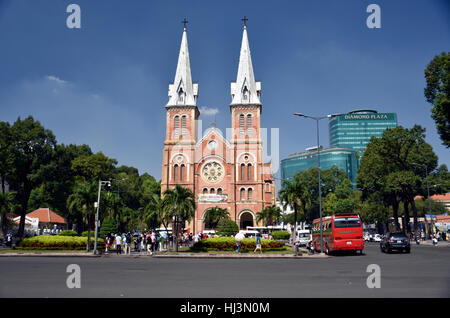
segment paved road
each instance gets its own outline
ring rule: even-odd
[[[325,259],[167,259],[120,257],[100,258],[86,258],[4,257],[0,258],[0,297],[195,297],[339,297],[450,297],[450,247],[412,246],[411,254],[382,254],[376,242],[366,246],[365,255],[355,255],[337,256]],[[70,264],[78,264],[81,268],[81,289],[66,288],[66,267]],[[367,289],[366,280],[369,275],[366,271],[368,264],[378,264],[381,268],[381,289]]]

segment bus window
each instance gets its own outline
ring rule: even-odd
[[[334,223],[334,227],[337,228],[359,227],[361,226],[360,220],[359,218],[351,217],[349,218],[335,218]]]

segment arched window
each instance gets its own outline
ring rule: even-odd
[[[208,194],[208,189],[206,188],[203,189],[203,194]]]
[[[250,138],[252,135],[252,118],[251,114],[248,114],[247,117],[247,134]]]
[[[215,189],[213,188],[210,189],[210,194],[215,194]]]
[[[178,92],[178,101],[179,103],[183,103],[184,99],[184,93],[182,88],[180,87],[179,91]]]
[[[248,189],[248,200],[251,201],[252,199],[252,189],[250,189],[252,188]]]
[[[241,166],[241,171],[240,175],[241,175],[240,179],[243,180],[245,180],[245,164],[242,163]]]
[[[186,123],[187,117],[188,116],[184,115],[181,118],[181,132],[183,137],[186,136],[187,131],[186,127]]]
[[[174,117],[174,138],[177,139],[178,139],[179,135],[179,125],[180,125],[179,121],[179,117],[178,115]]]
[[[222,195],[222,189],[220,188],[218,188],[217,193],[218,195]]]
[[[246,85],[245,87],[244,85],[243,94],[243,100],[246,100],[244,101],[248,100],[249,92]]]
[[[185,166],[183,163],[180,167],[180,181],[184,181],[185,167]]]
[[[248,181],[251,181],[252,179],[252,164],[248,164],[247,170],[248,168],[247,173]]]
[[[178,166],[179,165],[175,164],[174,169],[174,180],[177,181],[178,179]]]
[[[245,189],[243,188],[241,188],[240,193],[240,200],[243,201],[245,200]]]
[[[244,128],[245,122],[245,118],[244,114],[240,114],[239,119],[240,135],[242,137],[244,136],[245,132],[245,126]]]

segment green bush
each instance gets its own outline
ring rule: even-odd
[[[56,236],[42,235],[23,239],[16,245],[16,249],[40,249],[44,250],[48,249],[53,250],[81,250],[86,249],[87,241],[87,237],[61,236]],[[98,248],[104,248],[104,239],[98,239]],[[94,243],[93,239],[91,240],[90,244],[93,249]]]
[[[78,236],[78,233],[72,230],[63,230],[65,231],[61,231],[58,235],[59,236]]]
[[[275,231],[271,233],[272,237],[276,240],[286,240],[290,238],[290,235],[288,231]]]
[[[228,251],[232,251],[237,248],[236,241],[234,237],[221,237],[217,238],[209,238],[198,242],[194,244],[191,248],[191,250],[196,251],[207,251],[211,250]],[[282,242],[274,241],[275,240],[261,239],[262,250],[267,251],[285,250],[286,248]],[[241,243],[241,251],[253,251],[256,247],[256,238],[245,238]]]
[[[88,235],[88,231],[84,231],[83,233],[82,231],[82,237],[87,237]],[[95,237],[95,230],[91,230],[90,236],[92,237],[90,238]]]
[[[235,222],[228,218],[222,218],[218,223],[216,228],[216,232],[218,235],[225,236],[229,236],[239,232],[239,228]]]
[[[99,231],[99,237],[104,238],[109,234],[112,233],[116,233],[117,231],[117,223],[114,219],[110,218],[105,218],[102,223],[101,227]]]

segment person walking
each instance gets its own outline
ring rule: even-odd
[[[235,235],[235,236],[237,247],[237,252],[240,253],[241,253],[241,243],[245,236],[240,232]]]
[[[109,250],[108,252],[110,245],[111,241],[111,237],[109,233],[105,239],[105,254],[109,254]]]
[[[147,254],[152,255],[151,246],[151,232],[148,232],[146,238],[146,244],[147,250]]]
[[[155,252],[156,240],[156,236],[154,232],[152,232],[151,235],[151,249],[152,253]]]
[[[261,235],[259,232],[256,237],[256,247],[254,251],[255,254],[258,249],[259,249],[262,255],[261,237]]]
[[[122,244],[122,237],[118,234],[117,233],[116,240],[116,254],[119,255],[117,254],[122,254],[121,246]]]
[[[126,254],[131,255],[131,234],[129,231],[126,236]]]

